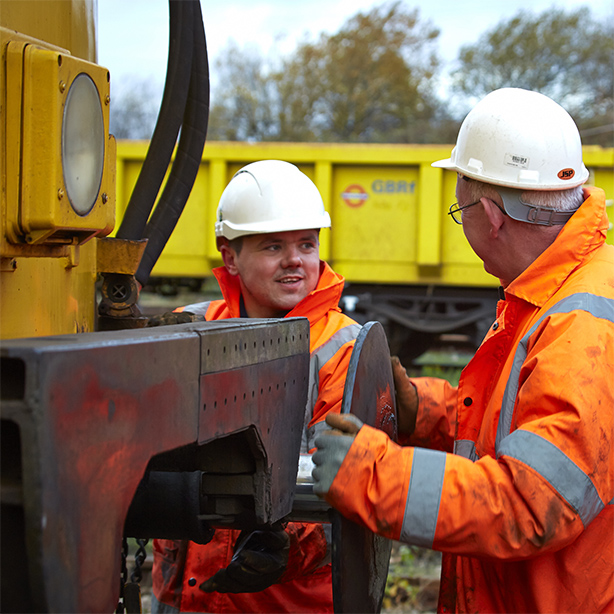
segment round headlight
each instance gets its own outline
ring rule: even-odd
[[[66,100],[63,117],[62,132],[62,161],[64,181],[68,198],[72,207],[77,214],[84,216],[90,212],[96,201],[101,186],[104,162],[105,131],[102,109],[98,91],[93,81],[88,75],[81,73],[72,82]]]

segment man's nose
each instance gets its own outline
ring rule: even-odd
[[[282,267],[296,267],[301,266],[302,262],[300,251],[297,247],[289,246],[284,251],[282,262]]]

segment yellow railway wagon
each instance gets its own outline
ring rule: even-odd
[[[178,284],[180,280],[208,279],[212,268],[221,264],[215,243],[214,226],[216,207],[224,187],[239,168],[255,160],[273,158],[293,162],[317,184],[332,219],[332,229],[321,234],[321,253],[347,280],[345,307],[354,310],[357,317],[380,320],[385,324],[394,350],[410,343],[418,353],[428,341],[429,336],[449,332],[468,333],[477,344],[491,320],[496,299],[497,280],[487,273],[465,239],[461,228],[448,219],[447,210],[455,200],[455,173],[432,167],[431,162],[450,156],[450,145],[302,144],[272,143],[208,142],[205,147],[198,176],[181,218],[152,272],[152,279]],[[120,220],[136,181],[148,147],[148,142],[119,141],[117,155],[117,215]],[[603,188],[608,199],[610,220],[614,222],[614,148],[584,147],[584,160],[591,173],[589,183]],[[607,241],[614,244],[614,233],[611,223]]]
[[[234,173],[243,165],[261,159],[273,158],[293,162],[317,184],[332,219],[332,231],[323,233],[321,249],[323,257],[350,282],[386,284],[438,284],[460,286],[496,286],[496,280],[487,274],[464,238],[461,227],[451,222],[446,214],[449,206],[455,201],[455,173],[431,167],[433,161],[449,156],[452,146],[406,145],[386,145],[300,144],[208,142],[205,147],[199,174],[179,223],[152,272],[152,276],[206,278],[221,262],[215,245],[214,224],[217,204],[224,188]],[[117,155],[117,218],[121,219],[147,151],[148,142],[119,141]],[[585,162],[591,172],[589,183],[603,188],[611,206],[614,195],[614,150],[588,146],[584,150]],[[609,230],[608,241],[614,243],[614,231]],[[614,209],[609,206],[610,219],[614,222]]]

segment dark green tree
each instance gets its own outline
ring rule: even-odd
[[[539,14],[522,11],[508,21],[503,21],[480,36],[474,44],[462,47],[459,54],[459,67],[453,75],[453,87],[456,92],[480,98],[495,89],[503,87],[518,87],[538,91],[556,100],[575,118],[585,142],[612,146],[614,141],[614,20],[597,20],[588,8],[573,10],[551,9]]]

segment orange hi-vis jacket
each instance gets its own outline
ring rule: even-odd
[[[200,584],[230,563],[239,530],[217,529],[212,541],[206,545],[170,540],[154,540],[153,590],[159,612],[333,612],[330,550],[323,526],[319,524],[289,523],[286,529],[291,541],[288,569],[278,583],[260,592],[235,594],[206,593],[199,589]],[[323,420],[328,413],[340,411],[347,370],[352,349],[361,327],[338,308],[345,280],[322,261],[319,282],[315,290],[293,308],[285,317],[308,317],[310,324],[310,366],[309,389],[301,453],[313,449],[313,439],[324,426]],[[182,307],[181,311],[204,314],[207,321],[240,317],[240,288],[237,278],[229,275],[224,267],[213,270],[219,283],[224,299]]]
[[[586,200],[563,228],[554,243],[505,289],[505,299],[498,302],[496,320],[474,357],[463,371],[457,388],[434,378],[415,378],[419,401],[416,431],[403,447],[390,441],[383,433],[365,425],[360,429],[327,495],[327,501],[348,517],[392,539],[443,551],[439,612],[614,612],[614,247],[604,244],[608,225],[603,191],[592,188],[585,190]]]

